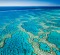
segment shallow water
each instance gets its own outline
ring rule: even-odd
[[[38,8],[40,9],[34,9],[28,10],[30,9],[24,10],[12,10],[4,11],[0,11],[0,55],[58,55],[60,54],[59,50],[60,52],[60,9],[44,9]],[[55,51],[54,49],[55,47]]]

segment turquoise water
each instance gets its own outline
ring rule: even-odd
[[[18,10],[12,10],[0,11],[0,55],[59,55],[60,53],[60,9],[50,9],[52,8],[48,9],[40,8],[38,10],[38,8],[36,9],[32,9]],[[55,51],[54,49],[55,47]]]
[[[46,36],[46,34],[42,34],[38,37],[41,38],[42,38]]]
[[[55,44],[60,50],[60,33],[55,32],[51,32],[48,36],[47,40],[52,43]]]
[[[57,54],[55,55],[60,55],[60,50],[59,52],[56,48],[52,48],[52,50]]]
[[[39,44],[39,48],[45,51],[50,52],[50,48],[46,43],[40,42]]]
[[[5,55],[13,55],[11,54],[16,55],[31,55],[33,51],[33,49],[31,45],[31,44],[28,43],[27,39],[29,38],[28,34],[25,33],[20,31],[21,32],[16,32],[16,33],[12,35],[12,37],[5,40],[5,44],[3,48],[0,48],[0,54]]]

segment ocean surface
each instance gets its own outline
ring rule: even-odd
[[[60,7],[0,7],[0,55],[60,55]]]

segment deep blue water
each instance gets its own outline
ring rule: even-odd
[[[32,9],[41,9],[39,8],[44,9],[60,9],[60,6],[20,6],[22,7],[16,6],[18,7],[14,6],[9,6],[11,7],[8,6],[6,7],[0,7],[0,11],[12,10],[21,10]]]

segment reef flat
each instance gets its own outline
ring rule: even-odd
[[[23,10],[12,10],[4,11],[0,11],[0,55],[60,55],[60,9],[46,9],[41,8],[37,9],[29,9],[25,10],[27,9]]]

